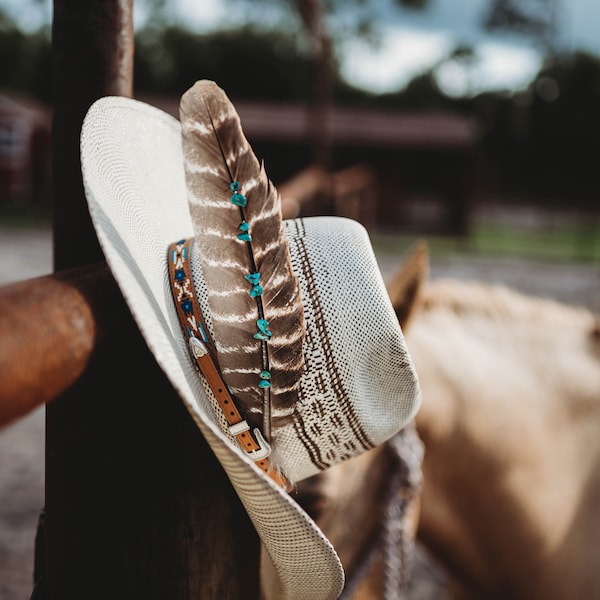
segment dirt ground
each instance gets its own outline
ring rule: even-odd
[[[0,600],[27,600],[31,594],[32,580],[34,537],[38,515],[44,501],[44,410],[40,409],[14,424],[0,430]],[[587,306],[600,313],[600,266],[559,263],[535,263],[512,260],[492,260],[479,257],[462,257],[432,262],[431,277],[454,277],[503,283],[525,292],[554,298],[567,303]],[[48,229],[6,231],[0,225],[0,285],[49,273],[51,269],[51,235]],[[420,548],[416,560],[413,580],[408,596],[411,600],[444,600],[448,598],[443,576]],[[378,257],[383,273],[390,273],[402,258],[387,255]]]
[[[34,539],[38,515],[44,501],[44,452],[45,412],[43,407],[23,419],[0,430],[0,600],[28,600],[32,590],[33,554]],[[52,269],[51,236],[49,229],[42,229],[10,231],[0,227],[0,285],[49,273]]]

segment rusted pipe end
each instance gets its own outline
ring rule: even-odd
[[[95,344],[96,328],[93,312],[88,301],[74,283],[63,277],[52,275],[8,285],[0,289],[0,428],[62,394],[81,374],[85,368]]]

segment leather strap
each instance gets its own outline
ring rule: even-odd
[[[251,431],[247,422],[243,417],[222,378],[218,363],[216,348],[208,333],[195,293],[189,260],[191,249],[191,239],[184,239],[170,245],[168,253],[169,277],[176,310],[192,359],[210,386],[228,424],[229,430],[240,446],[269,477],[284,489],[289,489],[289,483],[283,474],[273,468],[268,460],[271,449],[258,427]]]

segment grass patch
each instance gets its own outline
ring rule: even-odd
[[[45,206],[21,204],[0,204],[0,226],[8,228],[50,227],[52,223],[52,210],[50,206]]]
[[[566,226],[562,228],[529,231],[497,225],[492,223],[481,223],[474,226],[467,237],[458,237],[433,235],[429,236],[378,234],[372,236],[374,247],[378,252],[401,255],[407,253],[418,239],[425,239],[429,245],[430,253],[433,258],[448,258],[456,255],[467,254],[499,258],[516,258],[558,261],[589,262],[600,262],[600,227],[590,225]]]
[[[583,225],[543,230],[526,231],[504,228],[490,224],[483,224],[475,229],[469,239],[469,244],[474,252],[481,254],[556,260],[595,262],[600,260],[600,229]]]

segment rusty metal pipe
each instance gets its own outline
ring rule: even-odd
[[[84,370],[93,349],[97,334],[97,325],[92,309],[80,288],[107,268],[97,264],[95,268],[79,269],[20,282],[0,288],[0,428],[37,407],[54,399],[74,383]]]

